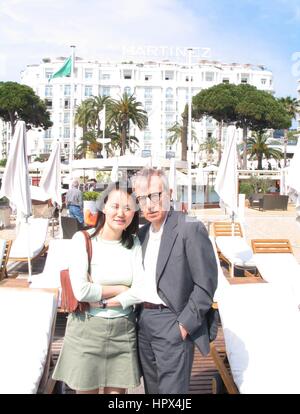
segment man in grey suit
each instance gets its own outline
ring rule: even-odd
[[[210,327],[212,319],[212,303],[217,284],[217,265],[213,249],[206,230],[203,224],[181,213],[170,209],[170,194],[167,178],[162,171],[144,167],[137,175],[134,184],[137,200],[145,218],[149,223],[140,229],[139,236],[142,246],[146,282],[143,302],[138,322],[138,345],[146,393],[160,394],[177,393],[188,393],[194,352],[194,342],[204,356],[209,353]]]

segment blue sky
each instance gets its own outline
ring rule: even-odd
[[[84,0],[61,0],[57,2],[50,0],[0,0],[0,80],[20,80],[20,72],[27,64],[40,63],[43,57],[68,56],[70,44],[75,44],[77,56],[94,59],[122,61],[124,57],[124,48],[132,46],[187,46],[210,47],[212,59],[225,62],[263,64],[274,73],[275,92],[277,96],[297,96],[297,81],[300,77],[300,0],[137,0]]]

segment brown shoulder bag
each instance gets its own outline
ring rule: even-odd
[[[69,269],[65,269],[60,271],[60,276],[62,292],[61,293],[61,307],[63,311],[68,312],[84,312],[89,310],[89,302],[79,302],[75,297],[73,291],[69,273]],[[88,277],[90,278],[92,250],[92,244],[91,239],[87,231],[82,231],[85,237],[87,254],[88,254]]]

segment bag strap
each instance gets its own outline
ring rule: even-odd
[[[83,230],[82,233],[84,234],[86,245],[86,249],[88,256],[88,274],[90,275],[91,270],[91,266],[92,250],[92,243],[91,238],[89,234],[86,230]]]

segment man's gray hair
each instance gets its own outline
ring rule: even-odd
[[[139,180],[143,179],[144,180],[146,179],[149,184],[149,180],[150,182],[151,177],[156,176],[161,178],[163,184],[163,188],[165,192],[169,192],[169,182],[164,169],[158,169],[150,167],[145,167],[138,171],[135,176],[132,177],[132,183],[134,188],[135,188]]]
[[[79,181],[75,179],[74,181],[73,179],[72,186],[73,187],[78,188],[79,186]]]

